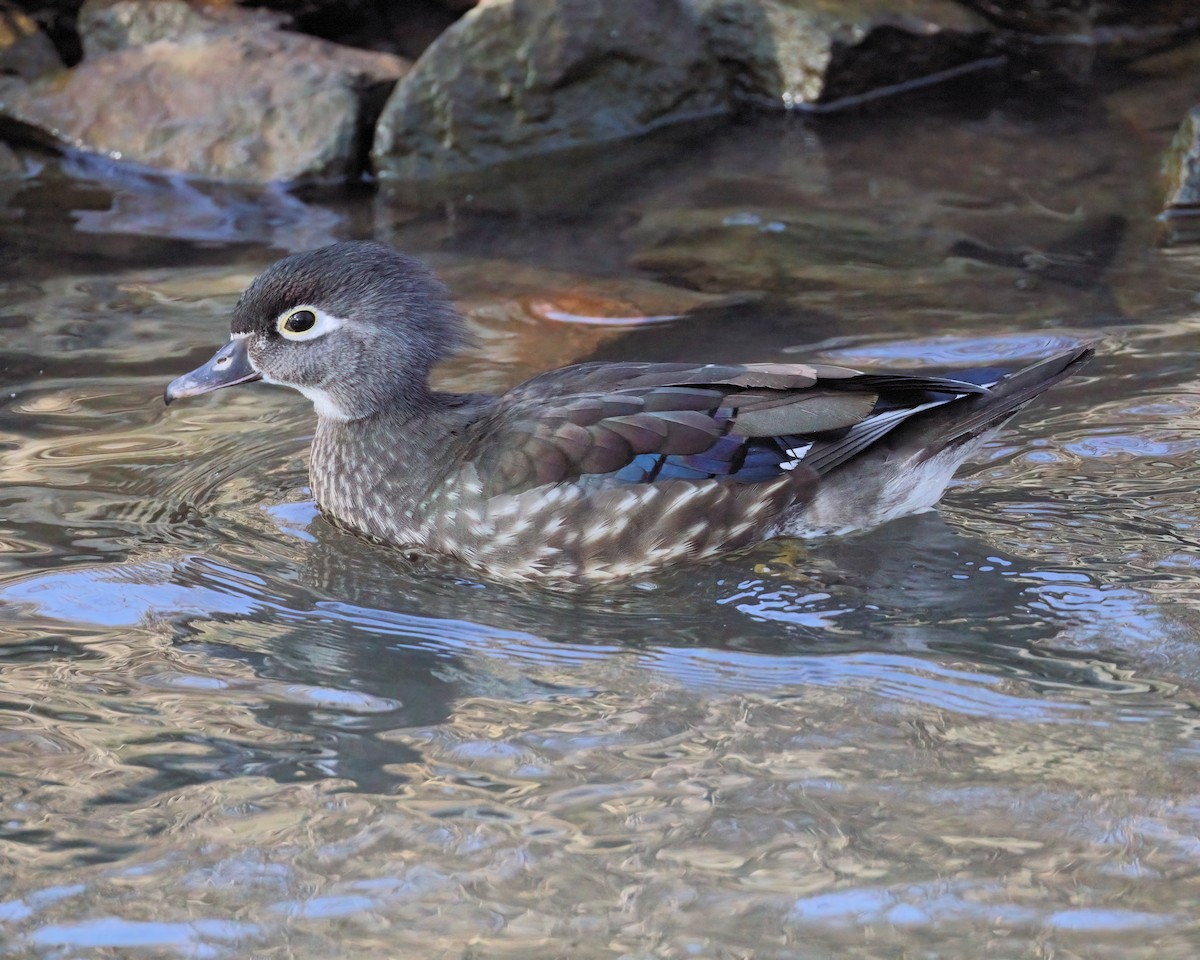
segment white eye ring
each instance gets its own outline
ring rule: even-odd
[[[314,306],[302,304],[288,309],[279,315],[276,322],[276,328],[280,335],[287,339],[297,341],[314,339],[324,335],[341,326],[343,321]]]

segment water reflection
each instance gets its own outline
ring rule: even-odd
[[[591,685],[544,683],[536,677],[627,659],[668,682],[699,690],[862,689],[873,695],[967,715],[1036,722],[1074,721],[1080,708],[1104,694],[1111,709],[1143,717],[1187,708],[1165,702],[1176,688],[1135,676],[1129,656],[1110,661],[1072,652],[1059,640],[1082,615],[1094,631],[1110,620],[1120,629],[1155,635],[1154,610],[1137,591],[1093,583],[1086,574],[1032,569],[957,533],[935,514],[925,514],[864,535],[805,548],[765,546],[754,555],[664,577],[654,584],[562,597],[474,582],[460,574],[365,544],[313,516],[297,545],[274,544],[271,555],[244,549],[213,556],[82,567],[9,581],[0,595],[27,617],[114,628],[154,622],[172,624],[174,642],[205,656],[231,658],[256,676],[252,685],[185,678],[161,682],[181,691],[196,682],[206,698],[240,698],[249,691],[264,706],[259,721],[328,738],[330,724],[345,727],[356,748],[331,751],[335,762],[324,774],[378,784],[365,740],[373,730],[432,723],[449,716],[451,698],[464,693],[534,699],[586,692]],[[675,606],[689,591],[698,603],[692,611]],[[312,509],[282,511],[292,525]],[[745,579],[748,561],[760,575]],[[349,689],[329,685],[343,677]]]

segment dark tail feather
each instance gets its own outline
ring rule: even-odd
[[[950,447],[966,443],[999,426],[1018,412],[1020,408],[1060,381],[1078,372],[1094,353],[1092,346],[1082,346],[1047,358],[1007,376],[984,394],[963,399],[932,412],[924,418],[914,418],[912,426],[917,432],[914,438],[924,457],[930,457]],[[936,431],[930,432],[931,421],[942,420]]]

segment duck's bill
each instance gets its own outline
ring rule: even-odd
[[[177,399],[195,396],[233,385],[260,379],[260,374],[252,367],[247,352],[246,339],[236,338],[223,345],[210,360],[202,366],[173,380],[166,388],[163,401],[168,404]]]

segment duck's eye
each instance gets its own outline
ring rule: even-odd
[[[311,339],[325,335],[340,326],[344,322],[314,306],[305,305],[292,308],[280,314],[276,322],[277,331],[286,339],[297,340]]]
[[[309,331],[315,326],[317,318],[314,312],[310,310],[302,309],[293,312],[284,319],[282,326],[283,331],[294,334],[302,334]]]

